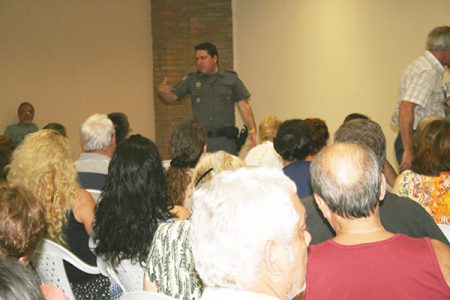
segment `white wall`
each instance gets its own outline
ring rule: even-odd
[[[252,105],[257,121],[270,114],[278,115],[281,119],[316,117],[326,120],[332,134],[348,113],[355,112],[367,114],[382,126],[387,138],[388,159],[394,162],[393,144],[396,135],[395,128],[390,127],[390,116],[397,102],[399,80],[403,69],[407,64],[423,53],[426,35],[435,26],[450,24],[450,0],[379,0],[375,1],[353,0],[233,0],[235,68],[252,93]]]
[[[80,151],[78,131],[81,124],[88,116],[96,112],[105,113],[120,111],[128,115],[134,132],[154,139],[154,121],[150,0],[94,0],[90,1],[68,0],[0,0],[0,128],[1,134],[7,125],[17,121],[17,107],[20,102],[29,101],[35,105],[35,121],[40,128],[50,122],[59,122],[66,126],[68,133],[74,158],[77,158]]]

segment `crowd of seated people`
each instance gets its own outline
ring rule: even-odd
[[[132,290],[148,290],[181,299],[291,299],[306,288],[302,296],[308,299],[353,298],[450,299],[450,257],[449,242],[436,223],[449,224],[449,120],[437,119],[418,127],[414,160],[411,168],[398,176],[386,159],[386,141],[380,126],[366,116],[359,114],[350,114],[334,135],[334,145],[328,146],[330,134],[324,120],[317,118],[282,120],[274,116],[267,117],[259,124],[261,148],[251,150],[246,157],[249,167],[239,158],[222,151],[208,153],[204,127],[196,121],[184,122],[175,127],[169,142],[170,168],[165,172],[156,144],[141,135],[131,135],[127,116],[123,113],[93,114],[81,126],[80,135],[83,151],[79,160],[72,161],[63,124],[50,123],[43,129],[26,135],[18,146],[8,144],[9,138],[1,138],[0,154],[3,179],[14,186],[28,188],[42,208],[41,233],[35,235],[29,251],[12,250],[6,255],[25,265],[40,238],[50,239],[67,248],[88,264],[110,266],[119,273],[124,270],[137,273],[143,279]],[[66,263],[66,272],[76,299],[115,299],[125,292],[112,289],[115,279],[102,275],[89,275]],[[366,259],[372,261],[371,269],[381,278],[374,283],[361,266]],[[402,282],[400,286],[382,278],[387,265]],[[65,299],[61,291],[47,287],[56,296],[48,298],[45,288],[40,289],[44,299]],[[84,188],[92,188],[101,192],[97,203]],[[90,177],[83,177],[84,172],[102,176],[101,185]],[[408,268],[391,262],[402,261],[407,256]],[[353,286],[346,282],[358,282],[359,288],[352,291]],[[9,266],[11,262],[0,257],[0,263]],[[379,256],[380,251],[389,251],[389,256]],[[327,284],[339,275],[342,280]],[[393,194],[384,188],[393,185]],[[361,243],[368,247],[361,252]],[[346,270],[336,274],[333,269]],[[348,207],[352,201],[357,207]]]

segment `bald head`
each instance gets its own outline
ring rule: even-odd
[[[381,175],[376,158],[373,152],[362,146],[355,144],[341,143],[337,143],[324,149],[313,161],[311,165],[311,181],[314,192],[321,197],[332,211],[338,215],[345,218],[361,218],[370,216],[374,211],[378,203],[381,189]]]

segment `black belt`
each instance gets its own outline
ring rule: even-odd
[[[229,126],[215,131],[208,131],[207,134],[208,138],[215,138],[226,137],[229,139],[236,139],[239,133],[239,131],[237,127],[233,126]]]

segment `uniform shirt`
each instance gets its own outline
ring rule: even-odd
[[[397,126],[399,125],[399,106],[402,101],[408,101],[416,104],[414,111],[414,120],[413,129],[417,129],[416,128],[421,119],[427,116],[434,115],[445,117],[444,108],[445,97],[442,84],[442,80],[445,69],[441,64],[430,52],[426,51],[424,55],[420,57],[407,67],[402,76],[400,87],[400,94],[399,101],[391,119],[392,123]]]
[[[222,129],[225,126],[235,126],[235,120],[234,109],[235,103],[250,97],[250,93],[234,71],[225,71],[221,70],[214,74],[210,74],[206,75],[199,72],[189,73],[182,81],[178,83],[174,90],[174,94],[180,99],[190,94],[193,114],[194,119],[202,123],[207,131],[214,131]]]

